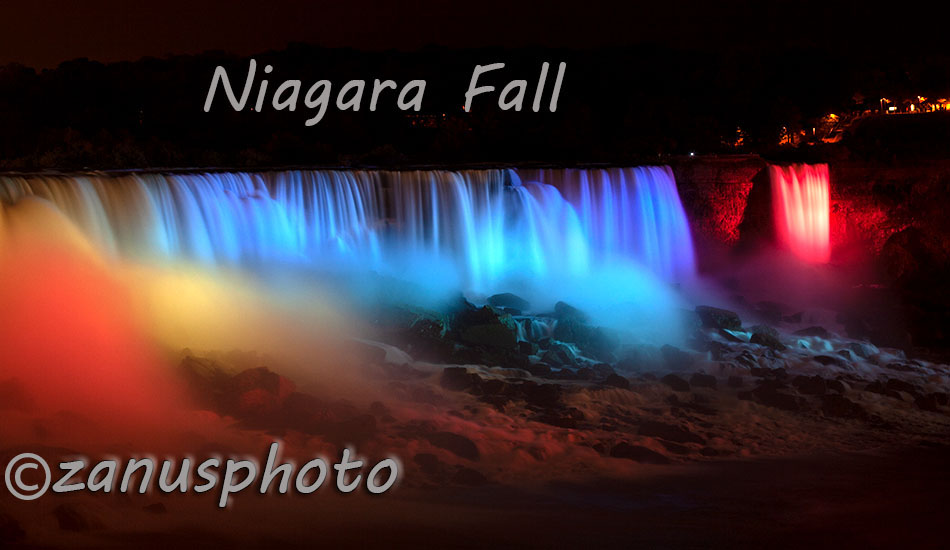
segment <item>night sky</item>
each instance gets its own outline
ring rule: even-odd
[[[458,47],[503,46],[550,46],[580,48],[649,42],[677,48],[722,51],[737,54],[776,44],[842,51],[855,56],[895,55],[921,55],[947,49],[940,15],[919,2],[880,8],[864,2],[764,1],[726,2],[668,0],[649,2],[552,1],[519,3],[504,1],[456,2],[429,0],[389,2],[354,0],[335,3],[295,0],[250,4],[225,0],[167,0],[149,3],[120,0],[78,2],[5,2],[0,19],[0,64],[15,62],[39,68],[53,67],[65,60],[84,56],[99,61],[134,60],[144,56],[161,56],[219,50],[245,55],[285,46],[290,42],[304,42],[333,47],[342,46],[374,50],[393,48],[412,50],[431,44]]]

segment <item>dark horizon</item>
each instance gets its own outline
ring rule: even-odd
[[[916,3],[913,12],[886,12],[858,2],[798,2],[762,3],[746,0],[721,5],[683,0],[659,3],[634,3],[553,1],[538,5],[491,1],[467,6],[428,0],[397,4],[372,0],[359,0],[341,5],[326,5],[300,0],[281,0],[264,9],[236,8],[226,0],[168,0],[158,5],[133,5],[113,0],[49,7],[42,2],[7,5],[0,27],[0,65],[15,63],[39,69],[52,68],[71,59],[86,58],[104,63],[216,51],[246,56],[301,43],[333,48],[343,47],[369,51],[389,50],[415,51],[431,45],[453,48],[528,47],[583,49],[649,44],[688,51],[732,55],[739,61],[744,54],[774,47],[812,49],[866,60],[884,57],[904,61],[941,54],[942,33],[929,8]]]

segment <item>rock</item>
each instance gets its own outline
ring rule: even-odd
[[[615,373],[609,374],[604,381],[605,385],[619,388],[624,389],[630,389],[630,383],[628,379]]]
[[[500,308],[513,308],[522,311],[526,311],[530,309],[530,305],[528,301],[512,293],[503,293],[490,296],[487,300],[487,303],[492,306]]]
[[[753,334],[761,334],[773,337],[777,339],[780,337],[778,330],[771,326],[759,324],[760,325],[755,325],[747,329],[747,331]]]
[[[560,385],[554,384],[538,384],[529,381],[521,384],[519,389],[528,403],[540,406],[553,406],[558,404],[562,396],[562,389]]]
[[[756,401],[764,405],[784,410],[793,412],[801,410],[804,404],[803,398],[787,391],[783,390],[784,385],[780,383],[766,380],[751,392]]]
[[[555,317],[558,321],[569,320],[574,320],[582,323],[586,323],[589,321],[589,317],[583,312],[564,302],[559,301],[555,304],[554,311]]]
[[[582,412],[578,409],[571,407],[558,410],[549,410],[540,414],[535,417],[536,421],[563,428],[572,429],[577,429],[579,421],[585,420]]]
[[[705,327],[732,330],[740,330],[742,326],[740,317],[734,312],[727,310],[710,306],[698,306],[694,309]]]
[[[744,385],[742,377],[738,376],[729,376],[727,383],[728,386],[734,388],[739,388]]]
[[[775,335],[765,332],[754,332],[750,339],[750,343],[764,346],[777,351],[784,351],[788,348],[778,339],[776,331]]]
[[[610,452],[610,457],[627,459],[642,463],[665,465],[671,462],[667,457],[651,449],[641,446],[622,442],[613,446]]]
[[[573,350],[568,346],[562,343],[558,342],[553,344],[541,355],[541,360],[552,365],[557,365],[572,366],[576,364],[576,356]]]
[[[296,386],[292,381],[272,371],[266,367],[258,367],[243,371],[228,380],[225,385],[226,393],[223,397],[223,407],[226,412],[247,419],[257,419],[275,414],[285,402],[289,396],[295,393]]]
[[[695,387],[716,388],[717,384],[717,380],[715,376],[697,372],[692,375],[689,381],[689,385]]]
[[[104,525],[100,518],[87,507],[72,503],[65,503],[58,506],[52,511],[61,529],[67,531],[84,532],[93,530],[102,529]]]
[[[240,394],[249,391],[259,390],[271,394],[280,402],[296,390],[296,386],[292,381],[272,371],[266,367],[259,367],[242,371],[232,378],[229,384],[232,390]]]
[[[824,395],[827,391],[828,388],[827,381],[819,375],[811,376],[798,375],[792,381],[792,385],[796,387],[801,394],[808,395]]]
[[[814,361],[824,366],[843,366],[847,364],[843,358],[830,355],[817,355],[812,358]]]
[[[466,344],[474,346],[479,346],[494,349],[514,349],[517,345],[517,332],[504,324],[500,323],[485,324],[469,326],[461,330],[460,335],[460,340]]]
[[[523,341],[518,341],[518,350],[520,354],[528,356],[533,355],[537,355],[540,350],[539,345],[533,342]]]
[[[869,342],[851,342],[848,348],[852,353],[864,359],[867,359],[876,355],[879,353],[878,348]]]
[[[565,318],[558,320],[554,328],[552,335],[556,340],[573,343],[580,345],[586,345],[590,340],[593,330],[583,321],[573,318]]]
[[[595,379],[605,379],[616,372],[609,364],[605,363],[596,363],[590,366],[590,368],[594,373]]]
[[[474,469],[464,466],[459,466],[452,478],[452,482],[460,485],[471,486],[480,486],[488,484],[489,480],[480,472]]]
[[[587,355],[601,361],[608,361],[613,360],[615,352],[620,345],[620,338],[616,333],[603,327],[595,327],[590,332],[588,338],[583,347]]]
[[[835,379],[827,381],[827,390],[834,391],[843,394],[847,392],[851,389],[849,385],[844,381]]]
[[[643,421],[639,427],[639,434],[648,437],[656,437],[679,443],[694,443],[703,444],[705,440],[687,429],[679,426],[656,421]]]
[[[885,387],[885,391],[905,392],[911,395],[920,395],[917,387],[912,384],[896,378],[891,378],[886,381]]]
[[[462,391],[467,390],[477,385],[481,379],[477,374],[469,373],[467,369],[463,367],[447,367],[443,369],[442,375],[440,380],[440,384],[443,388],[455,391]]]
[[[479,450],[475,443],[465,436],[445,431],[439,431],[426,434],[425,438],[433,445],[446,450],[462,458],[474,461],[479,460],[480,456]]]
[[[868,416],[866,411],[858,404],[838,394],[827,394],[822,397],[822,412],[827,416],[839,418],[854,419],[866,419]]]
[[[418,453],[413,457],[413,461],[418,464],[422,472],[428,475],[433,475],[439,472],[443,463],[439,460],[437,456],[431,453]]]
[[[668,374],[661,378],[660,381],[676,391],[685,392],[690,390],[690,384],[685,380],[674,374]]]
[[[922,410],[932,412],[938,412],[938,402],[935,394],[928,394],[926,395],[922,395],[915,398],[915,404]]]
[[[832,335],[824,327],[818,326],[812,326],[803,329],[797,330],[794,334],[801,336],[815,337],[819,337],[825,339],[829,339]]]
[[[550,376],[552,372],[551,366],[543,362],[539,362],[528,366],[527,369],[530,374],[534,376],[545,378]]]

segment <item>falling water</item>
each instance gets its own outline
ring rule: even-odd
[[[818,165],[796,164],[789,166],[770,166],[774,214],[777,236],[780,243],[799,257],[809,262],[824,263],[830,261],[829,211],[830,193],[828,165]]]
[[[212,265],[267,266],[291,264],[320,267],[356,267],[423,280],[427,277],[452,278],[466,289],[485,293],[513,280],[527,281],[587,275],[617,261],[636,262],[666,281],[680,281],[693,275],[694,257],[688,226],[669,167],[643,167],[596,170],[547,170],[535,172],[510,170],[436,171],[292,171],[257,173],[30,175],[0,176],[0,201],[14,203],[28,195],[46,200],[73,221],[89,239],[113,256],[137,259],[166,260],[186,259]]]

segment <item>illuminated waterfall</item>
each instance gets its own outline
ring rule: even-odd
[[[428,277],[450,278],[468,290],[490,292],[513,280],[527,281],[584,276],[616,262],[636,262],[666,281],[680,281],[693,275],[694,257],[688,226],[669,167],[645,167],[601,170],[546,170],[538,172],[507,170],[437,171],[293,171],[250,173],[31,175],[0,176],[0,200],[11,204],[28,195],[47,200],[71,220],[92,241],[109,254],[130,259],[196,261],[204,264],[245,266],[254,269],[286,264],[324,268],[362,268],[424,281]]]
[[[770,171],[773,206],[777,237],[780,243],[799,257],[809,262],[824,263],[830,261],[830,235],[829,230],[830,190],[828,165],[817,165],[797,164],[789,166],[770,166]]]

